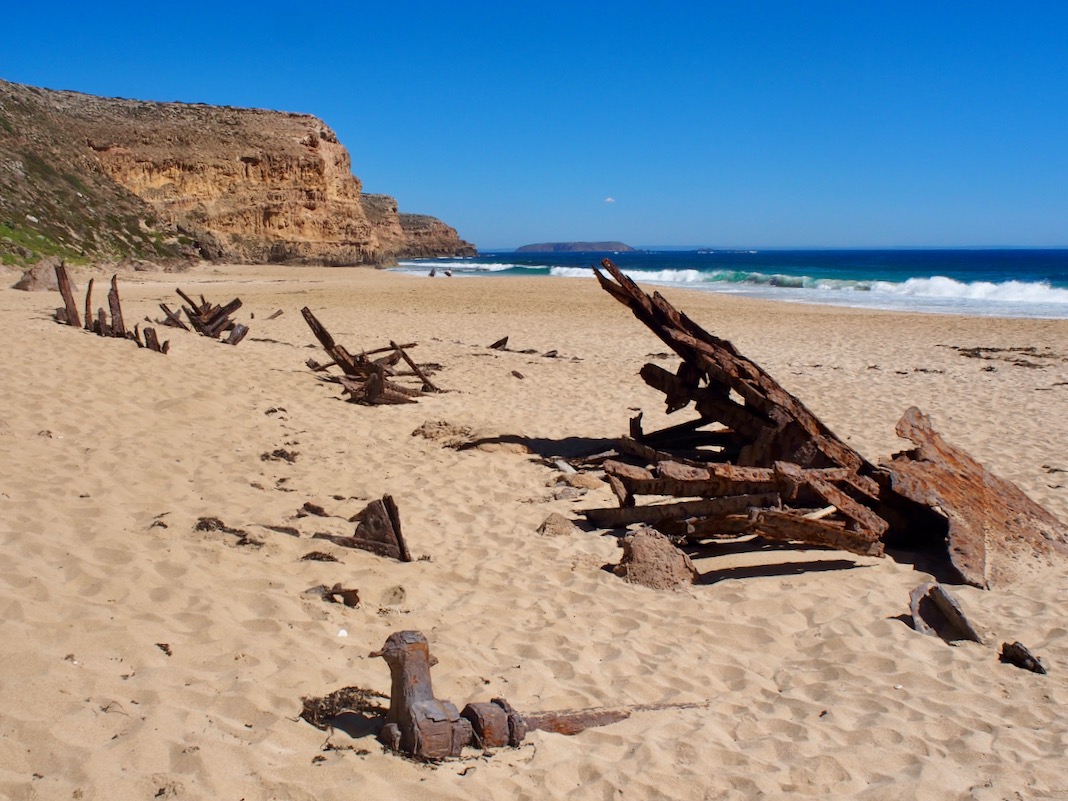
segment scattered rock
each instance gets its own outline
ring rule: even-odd
[[[654,589],[672,589],[694,583],[698,573],[688,556],[677,548],[672,542],[654,529],[644,528],[626,537],[623,541],[623,557],[613,572],[631,583],[639,584]]]
[[[330,516],[323,507],[309,501],[304,503],[300,510],[298,510],[297,515],[299,517],[303,517],[309,515],[320,517],[330,517]]]
[[[439,420],[437,421],[427,421],[412,432],[412,436],[419,436],[438,443],[444,447],[455,449],[461,448],[469,444],[474,434],[473,430],[468,426],[459,425],[445,421]]]
[[[554,500],[577,500],[586,494],[588,490],[567,486],[559,486],[554,489],[553,494]]]
[[[25,272],[19,280],[13,285],[14,289],[26,291],[58,291],[58,283],[55,273],[55,267],[62,262],[58,257],[46,257]],[[72,292],[76,290],[72,284]]]
[[[297,457],[299,456],[299,452],[279,448],[271,452],[264,452],[260,457],[262,461],[284,461],[288,463],[292,463],[296,461]]]
[[[339,563],[340,561],[334,556],[328,553],[320,551],[312,551],[301,557],[301,561],[311,561],[332,562]]]
[[[553,512],[546,518],[536,530],[539,535],[556,537],[559,536],[569,536],[576,534],[580,531],[574,523],[564,516],[557,512]]]
[[[557,483],[580,489],[591,490],[599,489],[605,486],[605,482],[596,476],[588,473],[565,473],[557,479]]]

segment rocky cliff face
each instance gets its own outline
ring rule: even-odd
[[[226,107],[99,98],[71,92],[56,92],[0,82],[0,181],[20,185],[17,194],[0,182],[4,195],[16,200],[1,208],[13,228],[33,227],[34,203],[49,188],[26,179],[27,153],[60,175],[59,182],[88,187],[86,175],[93,176],[93,192],[71,195],[48,210],[48,217],[64,216],[63,207],[123,206],[123,215],[105,214],[104,219],[122,216],[122,228],[129,234],[101,244],[84,235],[67,234],[71,245],[91,254],[95,250],[123,250],[123,244],[153,242],[167,254],[194,249],[207,258],[245,262],[323,263],[333,265],[389,263],[403,257],[475,254],[474,247],[460,239],[455,230],[437,220],[410,229],[390,196],[363,194],[359,179],[352,175],[350,155],[323,121],[308,115]],[[109,190],[98,200],[100,188]]]

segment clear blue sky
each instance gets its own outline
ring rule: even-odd
[[[1068,3],[906,1],[672,2],[410,2],[111,3],[9,2],[3,13],[0,78],[50,88],[148,100],[200,102],[306,112],[324,118],[348,148],[365,191],[393,194],[404,211],[437,215],[484,250],[544,241],[619,240],[636,245],[706,245],[776,247],[1068,245]]]

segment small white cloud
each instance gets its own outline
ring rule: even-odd
[[[604,200],[605,203],[615,203],[616,201],[614,197],[606,197]]]

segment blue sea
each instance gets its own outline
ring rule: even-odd
[[[487,252],[471,258],[402,261],[396,270],[424,276],[432,269],[451,272],[456,277],[478,277],[497,280],[511,276],[558,276],[592,281],[590,269],[606,256],[641,285],[677,287],[782,301],[892,310],[984,316],[1068,319],[1068,249],[730,250],[710,249],[706,250],[649,250],[615,253],[543,253]]]

